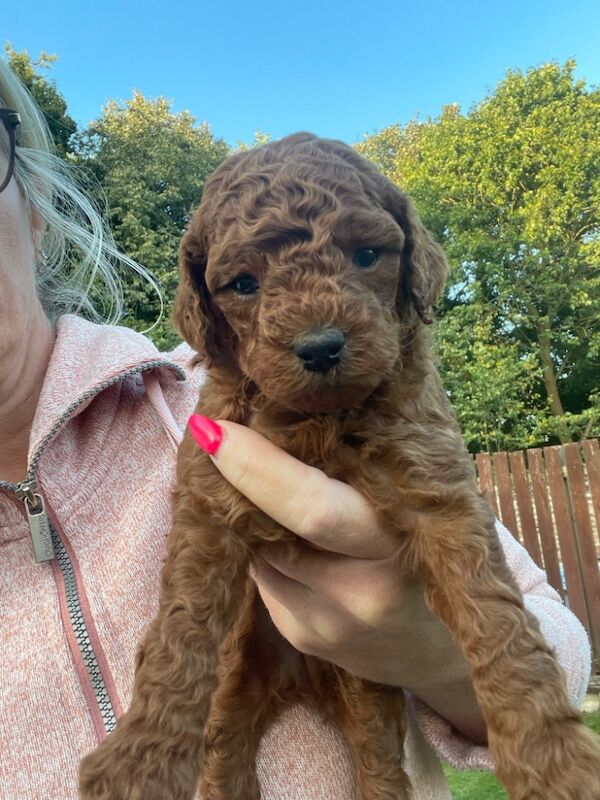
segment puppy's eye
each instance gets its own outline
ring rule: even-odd
[[[252,275],[244,274],[237,277],[230,285],[236,293],[243,295],[251,295],[256,293],[259,287],[257,280]]]
[[[353,258],[354,263],[359,267],[366,268],[373,266],[377,261],[379,257],[379,252],[377,249],[369,248],[362,248],[355,251]]]

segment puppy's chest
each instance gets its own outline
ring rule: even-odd
[[[330,477],[349,482],[351,477],[359,468],[362,463],[376,456],[373,449],[373,441],[369,441],[368,435],[358,433],[335,419],[310,421],[300,425],[284,427],[271,427],[261,424],[260,420],[252,421],[251,426],[281,449],[303,463],[321,470]]]
[[[323,471],[328,477],[337,479],[355,488],[379,507],[394,503],[394,499],[405,491],[438,489],[459,484],[468,485],[474,482],[472,461],[461,440],[458,430],[450,426],[427,422],[416,424],[400,417],[340,418],[334,416],[316,417],[295,425],[280,426],[268,425],[258,416],[249,421],[250,426],[298,460]]]
[[[306,420],[302,424],[276,427],[261,426],[260,419],[252,420],[251,426],[277,446],[301,462],[320,470],[328,476],[351,486],[368,498],[380,498],[383,492],[397,493],[402,485],[411,481],[415,465],[409,449],[405,452],[395,430],[367,424],[362,420],[340,418],[328,416]]]

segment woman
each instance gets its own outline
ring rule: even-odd
[[[75,798],[78,761],[110,730],[130,697],[136,648],[155,611],[159,573],[170,516],[169,491],[173,481],[176,447],[202,384],[202,369],[188,369],[189,352],[185,345],[163,357],[143,335],[83,320],[95,312],[79,286],[88,287],[94,277],[103,279],[115,320],[120,308],[111,263],[121,259],[103,230],[91,205],[73,186],[50,151],[47,132],[33,102],[4,63],[0,62],[0,451],[1,637],[2,694],[0,701],[1,795],[16,800],[34,797]],[[450,798],[438,755],[460,766],[489,766],[484,727],[463,660],[443,625],[425,607],[420,586],[409,579],[399,580],[390,557],[391,541],[359,494],[325,477],[316,499],[307,468],[248,429],[223,421],[225,435],[215,461],[222,474],[257,505],[301,536],[293,564],[274,548],[254,563],[254,578],[277,627],[299,649],[330,660],[369,679],[403,687],[409,695],[408,767],[417,800]],[[265,800],[323,798],[344,800],[354,795],[351,764],[340,734],[300,707],[291,710],[264,736],[257,769]],[[501,528],[506,555],[527,599],[566,671],[573,702],[580,700],[589,677],[590,657],[586,635],[515,540]],[[312,542],[328,545],[321,553],[306,546]],[[307,507],[313,523],[305,524]]]

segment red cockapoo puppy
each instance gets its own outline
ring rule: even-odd
[[[568,700],[563,675],[506,566],[489,505],[478,493],[472,464],[433,363],[428,325],[447,273],[445,257],[419,221],[408,198],[353,149],[339,142],[299,134],[229,158],[212,176],[180,248],[181,281],[175,307],[175,322],[209,369],[197,412],[250,426],[299,459],[356,488],[370,501],[385,528],[397,535],[397,570],[414,574],[424,582],[428,605],[449,627],[468,661],[498,774],[513,800],[600,800],[600,740],[584,727]],[[132,705],[100,748],[81,762],[81,800],[190,800],[201,776],[206,800],[255,800],[260,796],[253,765],[261,734],[284,705],[302,701],[313,705],[341,727],[355,756],[357,793],[361,800],[408,800],[412,790],[403,769],[404,708],[402,690],[369,683],[321,660],[297,652],[274,627],[247,573],[252,550],[266,542],[292,541],[293,535],[262,513],[228,483],[188,434],[181,445],[168,551],[162,575],[160,609],[139,652]]]

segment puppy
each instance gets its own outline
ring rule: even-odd
[[[600,745],[569,703],[562,673],[505,564],[490,508],[477,490],[472,464],[433,363],[428,325],[448,272],[443,252],[420,223],[408,198],[349,146],[302,133],[229,158],[212,176],[180,248],[181,283],[176,298],[175,321],[209,371],[197,412],[250,426],[299,459],[356,488],[370,501],[385,528],[397,536],[397,568],[423,580],[428,605],[450,629],[468,661],[498,774],[513,800],[600,800]],[[181,446],[173,504],[174,519],[161,581],[160,610],[139,652],[132,705],[103,744],[81,763],[81,800],[189,800],[202,773],[203,796],[209,800],[257,800],[259,793],[254,767],[260,736],[284,705],[302,701],[313,705],[342,728],[355,759],[357,795],[361,800],[409,800],[412,789],[403,768],[404,707],[402,690],[369,683],[321,660],[298,653],[275,630],[247,575],[250,555],[259,544],[292,541],[292,535],[254,507],[225,480],[187,434]]]

